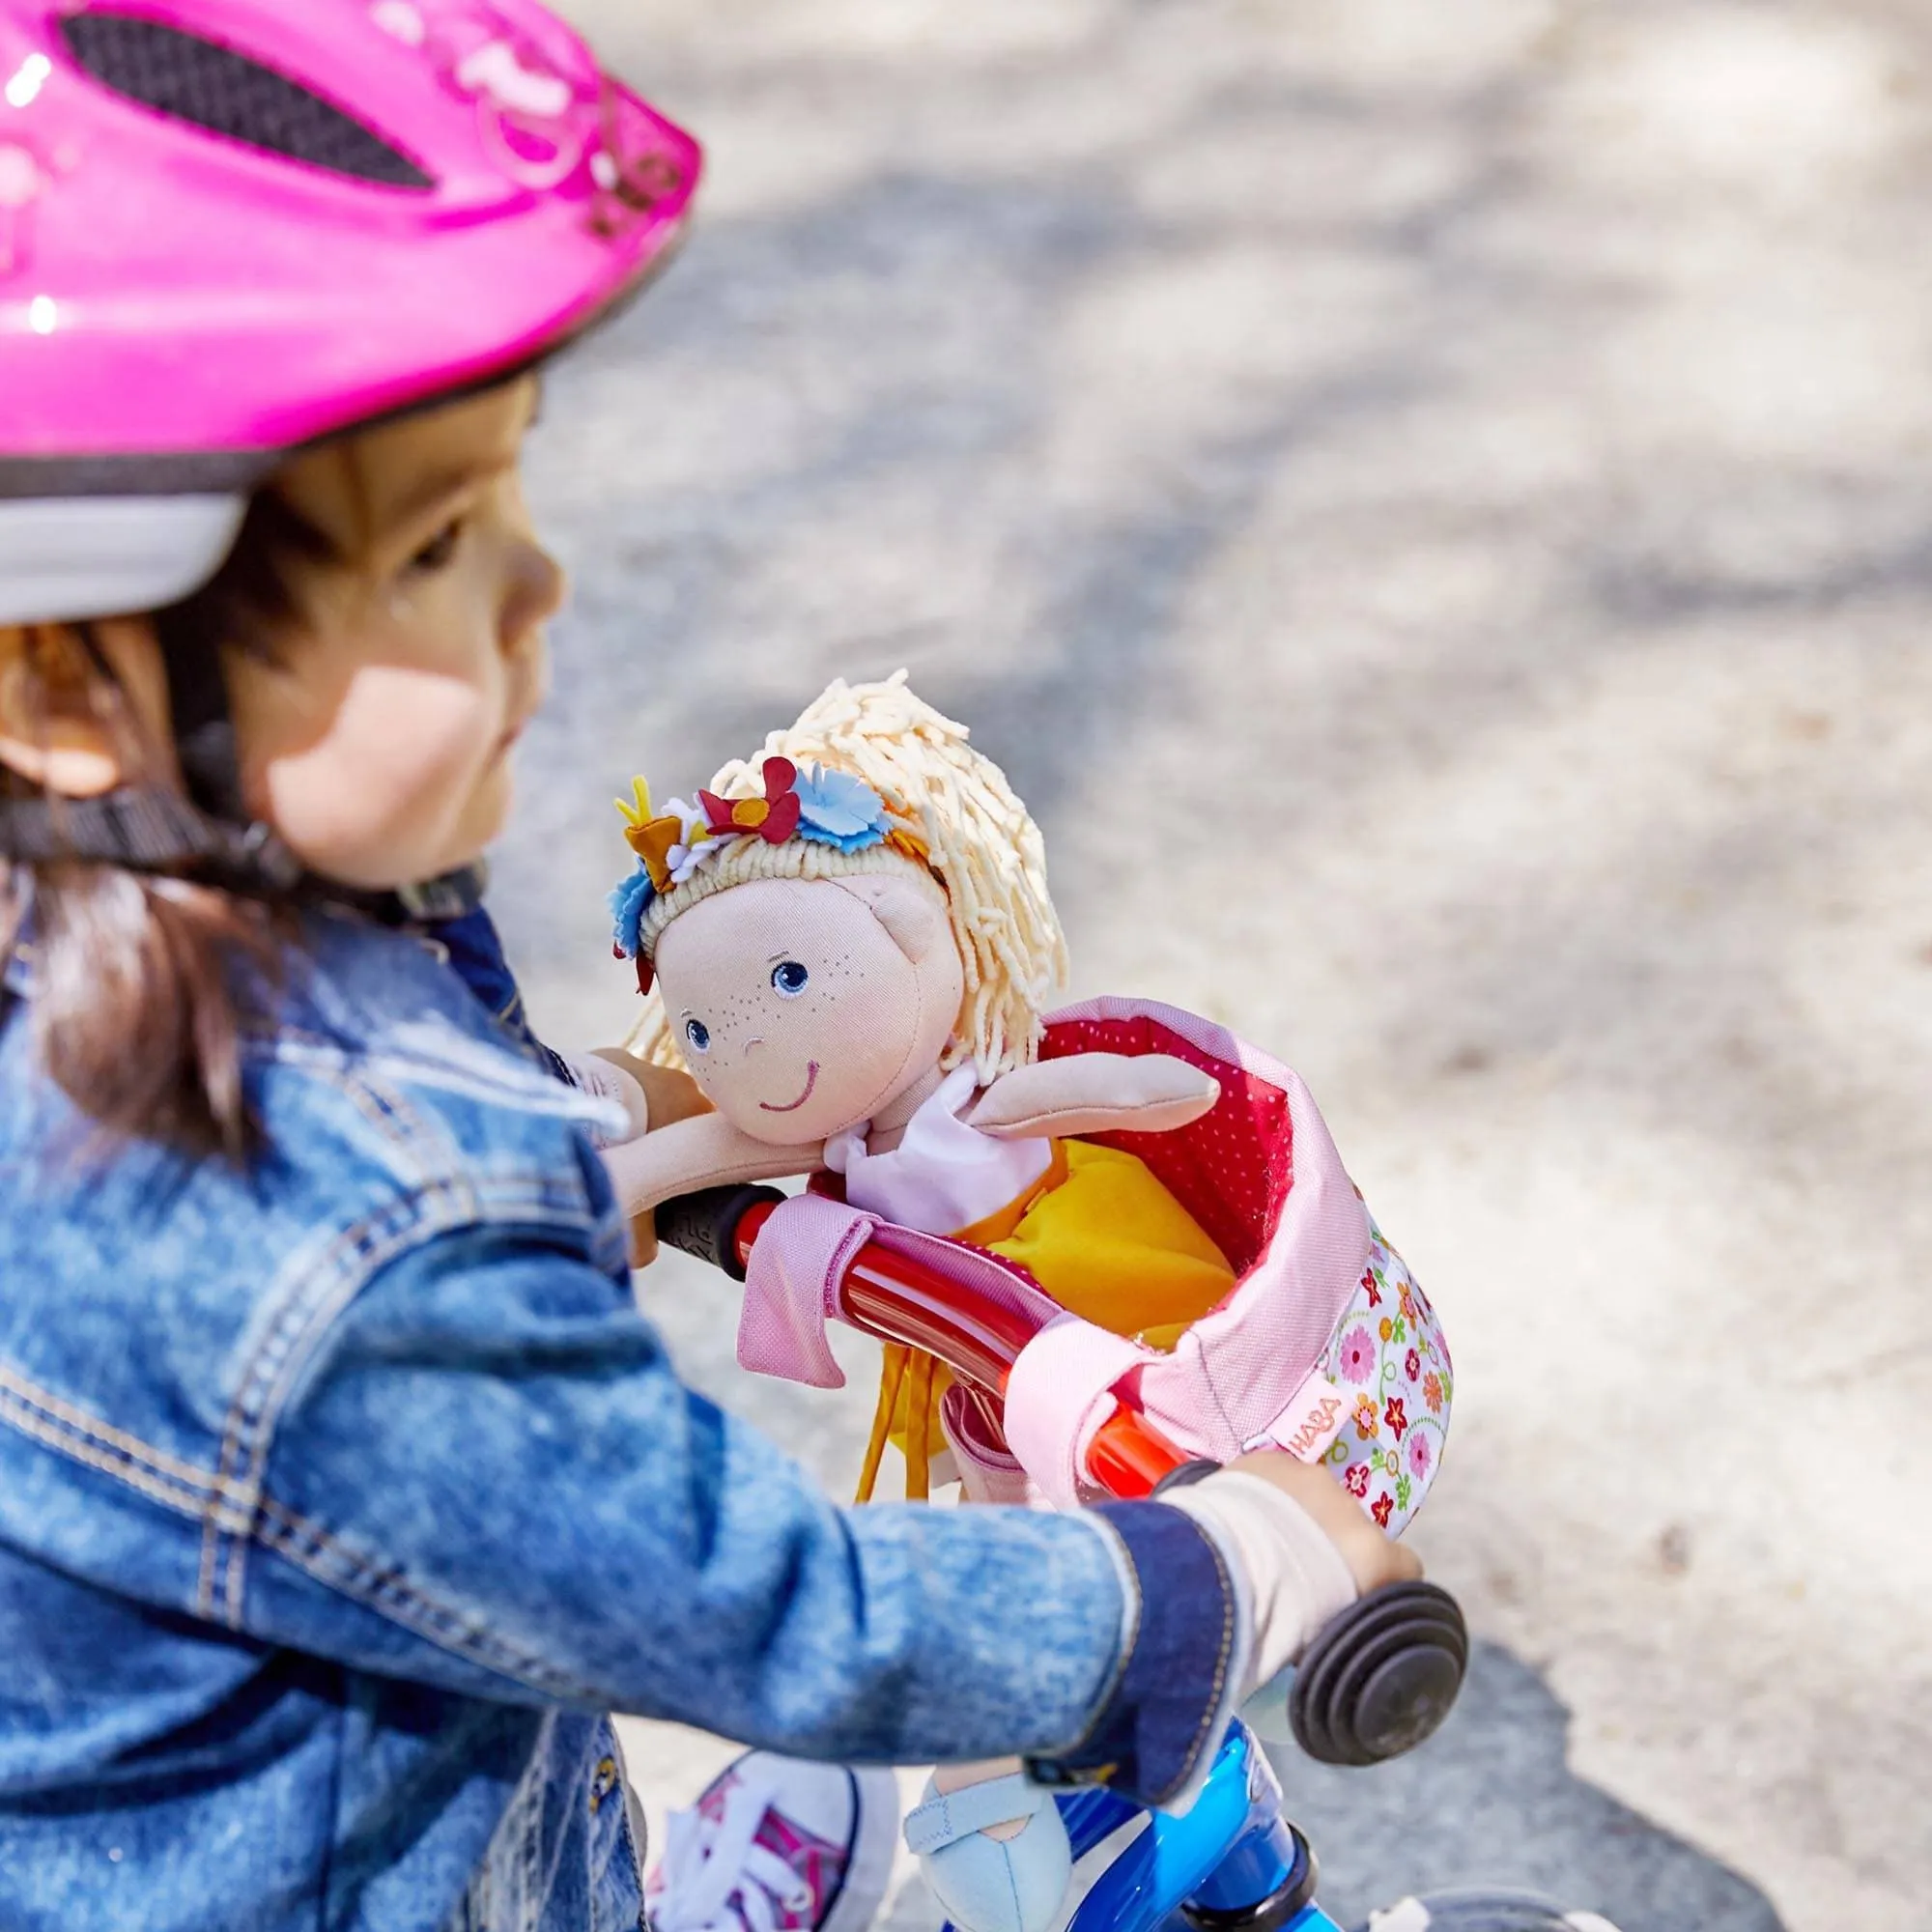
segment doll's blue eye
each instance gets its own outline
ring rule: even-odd
[[[710,1037],[708,1029],[700,1020],[687,1019],[684,1031],[687,1041],[694,1051],[701,1054],[707,1052],[710,1044]]]
[[[781,997],[792,998],[802,993],[809,981],[809,971],[803,964],[794,960],[786,960],[778,965],[771,974],[771,983]]]

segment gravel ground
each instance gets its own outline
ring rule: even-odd
[[[599,904],[622,859],[608,800],[635,768],[682,787],[794,712],[830,676],[911,669],[1006,764],[1044,822],[1081,989],[1141,991],[1223,1018],[1307,1075],[1355,1175],[1444,1313],[1462,1375],[1453,1453],[1417,1540],[1486,1642],[1463,1712],[1410,1764],[1346,1779],[1284,1768],[1347,1911],[1426,1880],[1540,1878],[1637,1931],[1932,1927],[1932,1317],[1909,1258],[1932,1245],[1932,296],[1923,213],[1932,178],[1932,14],[1898,4],[1304,4],[1304,0],[578,0],[609,55],[709,141],[712,177],[685,257],[653,296],[554,374],[533,495],[578,582],[497,897],[539,1018],[562,1044],[618,1037],[630,1014]],[[640,1282],[692,1374],[845,1486],[866,1398],[756,1388],[730,1365],[731,1304],[671,1262]],[[651,1805],[688,1801],[724,1747],[647,1728],[633,1752]]]

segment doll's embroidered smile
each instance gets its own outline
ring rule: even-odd
[[[804,1091],[793,1102],[778,1105],[762,1101],[758,1103],[762,1110],[778,1113],[789,1113],[803,1107],[813,1092],[819,1071],[819,1064],[814,1061],[808,1063],[808,1079]]]

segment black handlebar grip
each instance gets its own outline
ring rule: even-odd
[[[769,1186],[745,1183],[706,1188],[664,1202],[654,1211],[658,1240],[720,1268],[733,1280],[743,1282],[746,1271],[739,1259],[735,1236],[745,1214],[759,1202],[781,1202],[786,1198],[780,1190]]]
[[[1177,1465],[1159,1480],[1150,1493],[1151,1499],[1159,1497],[1174,1490],[1190,1486],[1219,1471],[1223,1465],[1209,1459],[1198,1458]]]
[[[1317,1637],[1300,1661],[1290,1697],[1290,1717],[1298,1744],[1319,1762],[1365,1767],[1415,1748],[1441,1724],[1455,1701],[1468,1662],[1468,1635],[1462,1613],[1453,1597],[1434,1584],[1418,1581],[1390,1584],[1369,1594],[1333,1620]]]

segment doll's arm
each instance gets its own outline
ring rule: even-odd
[[[968,1118],[971,1125],[997,1138],[1070,1136],[1119,1130],[1168,1131],[1183,1126],[1208,1112],[1220,1098],[1221,1087],[1211,1076],[1177,1057],[1165,1055],[1127,1056],[1094,1052],[1036,1063],[1002,1075],[980,1096]]]
[[[810,1172],[821,1163],[823,1144],[773,1145],[744,1133],[721,1114],[709,1113],[674,1122],[605,1151],[604,1157],[620,1203],[626,1213],[634,1216],[676,1196],[703,1187],[733,1182],[770,1179]]]
[[[585,1063],[571,1063],[580,1087],[592,1087],[599,1082],[599,1069],[616,1076],[617,1094],[632,1122],[631,1140],[647,1131],[660,1131],[676,1122],[710,1111],[710,1104],[688,1072],[640,1060],[620,1048],[594,1049]],[[649,1208],[629,1215],[632,1266],[648,1267],[659,1253],[653,1212]]]

